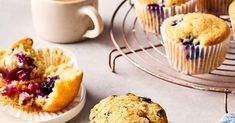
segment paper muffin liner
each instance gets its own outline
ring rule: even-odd
[[[32,122],[38,122],[57,123],[61,123],[66,122],[71,119],[75,116],[81,111],[85,104],[86,98],[86,90],[82,83],[82,85],[77,96],[71,104],[64,109],[60,111],[56,112],[31,112],[29,113],[25,111],[19,110],[8,105],[4,105],[3,103],[0,103],[0,111],[4,112],[17,118]]]
[[[67,50],[63,48],[51,47],[52,48],[48,48],[42,49],[44,48],[38,48],[37,51],[39,57],[43,59],[45,59],[45,65],[44,65],[47,69],[50,65],[54,65],[55,67],[59,67],[58,66],[65,63],[66,64],[70,66],[73,66],[74,68],[78,68],[78,67],[75,56],[68,50]]]
[[[0,111],[5,112],[15,117],[25,120],[35,122],[66,122],[80,112],[84,105],[85,101],[85,97],[86,93],[85,88],[81,82],[81,86],[79,92],[77,96],[71,104],[64,109],[60,111],[56,112],[50,112],[40,111],[22,108],[21,106],[15,106],[13,102],[9,99],[1,97],[0,98]],[[65,63],[68,65],[77,69],[79,69],[78,65],[77,65],[75,56],[70,51],[63,48],[59,48],[51,47],[52,48],[47,48],[43,49],[41,48],[36,50],[36,53],[37,51],[39,57],[45,59],[45,64],[43,65],[47,68],[51,65],[53,65],[57,67],[61,64]]]
[[[180,5],[181,6],[164,7],[156,6],[152,6],[139,2],[139,0],[133,0],[134,6],[139,20],[143,28],[146,32],[150,32],[160,34],[160,27],[162,23],[166,18],[179,14],[185,14],[189,12],[194,12],[196,7],[196,0],[190,0],[184,4]]]
[[[228,15],[228,10],[230,3],[234,0],[198,0],[197,3],[197,9],[199,12],[203,12],[213,14],[218,16],[223,15]]]
[[[201,74],[208,73],[214,70],[223,63],[224,60],[228,49],[228,45],[230,38],[230,36],[222,42],[221,43],[210,46],[199,46],[201,45],[193,46],[185,46],[169,39],[167,37],[165,34],[162,34],[163,41],[165,49],[169,64],[176,70],[185,74]]]

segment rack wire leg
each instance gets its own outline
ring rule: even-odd
[[[228,103],[227,105],[228,101],[228,93],[226,91],[224,99],[225,109],[225,113],[228,113]]]
[[[115,73],[117,72],[115,70],[116,64],[117,57],[118,58],[122,56],[122,54],[119,54],[114,57],[114,59],[112,59],[112,54],[113,54],[118,51],[117,49],[113,49],[109,54],[109,66],[112,72]],[[124,49],[127,47],[122,47],[119,49]]]

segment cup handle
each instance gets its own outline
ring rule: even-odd
[[[81,8],[80,7],[79,11],[81,14],[86,15],[90,17],[94,25],[94,29],[92,30],[87,30],[83,36],[83,38],[94,38],[98,36],[103,30],[104,28],[104,24],[102,19],[97,10],[92,6],[85,6]]]

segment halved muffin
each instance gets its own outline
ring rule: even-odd
[[[49,92],[48,98],[45,101],[44,105],[42,105],[42,109],[46,111],[57,111],[62,109],[72,102],[73,100],[77,95],[80,88],[81,83],[82,79],[83,73],[82,71],[78,71],[72,68],[67,68],[67,66],[65,65],[61,65],[55,73],[55,75],[51,75],[52,77],[57,78],[59,79],[55,80],[54,87],[52,88],[46,88],[51,86],[51,80],[48,84],[47,86],[46,83],[44,87],[42,87],[45,92],[47,93]]]
[[[70,104],[77,95],[82,81],[83,72],[74,68],[68,56],[64,54],[62,50],[58,48],[48,49],[40,49],[36,50],[32,48],[33,41],[28,38],[19,41],[15,43],[7,49],[0,52],[0,100],[6,104],[13,105],[14,107],[28,111],[36,111],[40,110],[47,111],[58,111],[64,108]]]

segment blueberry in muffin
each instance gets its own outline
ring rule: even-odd
[[[33,42],[31,38],[27,38],[16,42],[6,50],[2,50],[0,54],[0,101],[7,105],[11,105],[16,108],[28,111],[58,111],[64,108],[71,103],[78,93],[80,86],[82,80],[83,72],[74,68],[73,65],[69,64],[70,58],[64,54],[61,49],[40,49],[36,50],[32,48]]]

